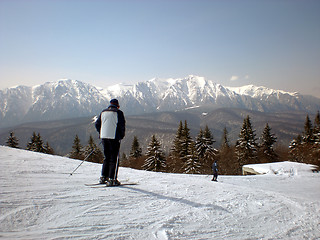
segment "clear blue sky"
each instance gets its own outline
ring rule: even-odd
[[[0,0],[0,89],[16,85],[25,85],[30,86],[64,78],[76,79],[104,87],[120,82],[131,83],[148,80],[155,77],[168,78],[180,78],[190,74],[202,76],[225,86],[240,86],[248,84],[262,85],[267,87],[289,91],[295,91],[320,97],[320,0],[313,0],[188,0],[41,0]]]

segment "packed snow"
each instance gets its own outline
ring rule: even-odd
[[[297,174],[307,172],[314,171],[318,170],[316,165],[306,164],[302,163],[285,161],[285,162],[266,163],[264,164],[250,164],[243,166],[244,168],[248,169],[253,169],[256,173],[261,174],[288,174],[292,176]]]
[[[320,174],[312,171],[297,169],[293,175],[286,172],[252,176],[218,176],[218,182],[211,182],[212,176],[160,173],[150,172],[119,167],[119,180],[124,183],[135,183],[135,185],[126,185],[108,188],[101,185],[92,187],[84,184],[97,182],[100,175],[101,164],[84,162],[75,174],[69,175],[82,161],[0,146],[1,198],[1,214],[0,239],[320,239]]]

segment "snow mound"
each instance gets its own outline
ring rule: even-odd
[[[318,239],[320,235],[319,221],[320,209],[320,174],[306,171],[303,178],[294,176],[291,178],[275,175],[245,176],[218,176],[218,182],[211,182],[211,176],[160,173],[141,171],[120,167],[119,172],[119,180],[124,183],[136,183],[136,185],[125,185],[118,187],[107,188],[103,186],[89,187],[84,184],[97,182],[100,174],[101,164],[84,162],[75,174],[69,175],[79,165],[80,161],[61,157],[8,148],[0,146],[0,195],[0,239],[148,239],[232,239]]]
[[[258,174],[270,174],[287,175],[291,176],[300,174],[304,174],[308,173],[317,168],[317,166],[309,164],[300,163],[294,162],[287,161],[283,162],[268,163],[262,164],[252,164],[244,165],[243,167],[243,171],[245,171]]]

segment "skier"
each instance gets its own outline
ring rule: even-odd
[[[216,159],[212,165],[213,177],[211,181],[217,181],[218,173],[218,165]]]
[[[102,184],[106,183],[108,187],[109,186],[120,185],[120,182],[116,178],[116,167],[120,146],[120,140],[124,138],[125,134],[125,118],[123,112],[119,109],[120,107],[119,103],[117,99],[112,99],[110,102],[110,106],[102,111],[95,123],[95,126],[101,137],[104,150],[104,159],[102,167],[101,175],[99,183]]]

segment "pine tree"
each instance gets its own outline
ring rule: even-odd
[[[231,175],[235,174],[239,174],[238,167],[239,169],[239,167],[234,155],[234,147],[231,146],[229,141],[227,128],[225,127],[223,131],[223,133],[221,141],[221,145],[218,153],[219,163],[219,170],[220,174]]]
[[[31,136],[30,140],[27,145],[26,149],[32,151],[36,152],[40,152],[45,153],[45,150],[43,146],[43,142],[40,134],[39,132],[38,135],[34,132],[33,131],[32,138]]]
[[[248,116],[244,120],[242,128],[240,132],[239,137],[236,144],[236,153],[239,165],[239,171],[241,171],[242,166],[248,164],[256,163],[257,155],[257,147],[255,135],[254,131],[251,124],[250,117]]]
[[[84,158],[83,150],[83,146],[81,145],[80,140],[77,134],[74,139],[73,146],[72,145],[72,150],[69,154],[69,156],[70,158],[83,160]]]
[[[130,154],[129,156],[133,158],[138,158],[142,156],[142,150],[139,143],[138,139],[135,135],[133,141],[134,142],[132,142]]]
[[[311,163],[320,167],[320,116],[319,111],[318,111],[315,118],[314,122],[313,135],[314,143],[313,141],[312,156],[312,161]]]
[[[14,132],[10,132],[10,134],[6,142],[6,145],[9,147],[16,148],[20,148],[18,147],[19,143],[18,144],[19,140],[15,137]]]
[[[180,157],[182,147],[182,143],[183,125],[181,120],[179,123],[179,124],[175,137],[173,141],[172,147],[170,150],[170,152],[167,163],[167,170],[170,172],[180,172],[182,169],[183,164],[181,156]]]
[[[319,111],[318,111],[315,118],[314,123],[314,129],[309,117],[307,114],[304,126],[304,132],[291,142],[289,146],[289,151],[291,159],[294,161],[311,164],[320,166],[320,146],[319,141],[320,131],[319,133],[320,125],[320,120]]]
[[[302,143],[302,136],[299,134],[296,138],[291,141],[289,145],[289,152],[290,158],[292,161],[299,162],[304,162],[303,146]]]
[[[49,154],[54,155],[54,151],[52,147],[49,145],[48,140],[44,146],[44,149],[45,153]]]
[[[153,171],[160,172],[160,171],[165,169],[166,167],[166,160],[164,154],[161,149],[160,144],[155,135],[153,135],[147,149],[146,155],[147,157],[144,164],[143,164],[142,168],[149,171]]]
[[[213,137],[213,135],[208,127],[209,126],[206,126],[204,131],[203,132],[201,128],[196,140],[195,145],[197,154],[202,166],[204,167],[203,172],[203,173],[207,173],[207,174],[211,172],[211,166],[216,157],[218,151],[212,146],[215,141]]]
[[[205,129],[203,134],[206,141],[206,145],[210,146],[211,145],[215,142],[214,137],[213,139],[213,135],[208,126],[206,125]]]
[[[43,141],[41,136],[39,132],[36,138],[36,152],[38,152],[45,153],[45,149],[43,145]]]
[[[313,136],[315,140],[315,142],[318,146],[320,143],[320,117],[319,110],[317,113],[314,121]]]
[[[31,137],[29,142],[27,144],[26,150],[32,151],[36,151],[36,146],[37,136],[35,132],[33,132],[32,137]]]
[[[197,152],[197,154],[199,158],[200,159],[204,158],[204,157],[206,150],[206,139],[205,141],[203,130],[200,128],[199,134],[197,135],[195,143],[195,147]]]
[[[98,163],[102,163],[103,161],[103,156],[102,152],[98,146],[96,145],[92,136],[91,134],[88,141],[88,145],[84,148],[84,154],[85,156],[89,156],[86,161]]]
[[[314,155],[314,145],[315,141],[314,136],[314,131],[309,117],[307,114],[304,126],[304,132],[302,138],[302,146],[303,162],[311,164],[315,162]]]
[[[142,153],[142,149],[141,148],[137,137],[135,135],[131,146],[131,150],[129,156],[129,158],[123,163],[124,165],[125,166],[136,169],[141,169],[141,167],[143,164],[145,159]]]
[[[228,137],[228,132],[226,127],[224,127],[223,132],[223,134],[221,144],[221,148],[229,148],[230,146],[229,140]]]
[[[189,149],[189,153],[186,157],[185,163],[183,168],[185,173],[194,174],[200,174],[201,172],[201,163],[199,162],[199,158],[196,149],[195,144],[196,143],[192,142]]]
[[[274,143],[276,143],[277,139],[274,135],[275,134],[271,134],[271,129],[267,123],[262,134],[261,139],[261,143],[259,147],[260,154],[261,156],[260,162],[269,163],[275,161],[277,161],[278,157],[273,148]]]
[[[181,143],[183,132],[183,126],[182,121],[180,121],[176,134],[176,135],[173,142],[173,147],[171,149],[171,154],[173,157],[177,157],[180,158],[181,149],[182,149]]]
[[[184,161],[189,152],[189,149],[192,143],[192,139],[190,135],[190,129],[188,127],[186,119],[185,122],[184,126],[182,130],[181,143],[180,158]]]
[[[308,115],[306,117],[304,128],[303,139],[303,143],[310,144],[312,144],[314,139],[313,136],[313,131],[312,124]]]
[[[214,161],[217,153],[218,151],[212,146],[215,141],[213,135],[208,127],[209,126],[206,126],[204,132],[204,136],[206,148],[205,154],[204,156],[206,160],[205,162],[210,164],[210,168],[211,166],[211,165]]]

